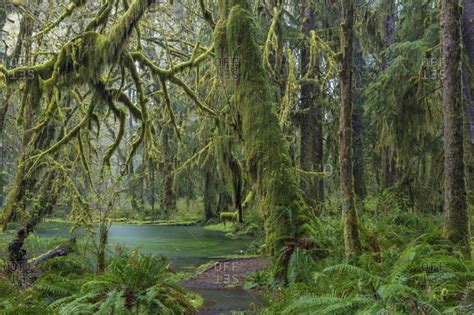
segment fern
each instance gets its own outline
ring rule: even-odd
[[[112,257],[108,272],[95,278],[88,279],[73,297],[59,300],[52,304],[51,309],[59,309],[60,314],[75,314],[80,310],[81,314],[143,314],[156,313],[158,309],[160,314],[182,314],[193,311],[193,307],[189,301],[184,291],[172,283],[167,281],[167,263],[165,259],[134,253],[130,256]]]
[[[118,314],[126,314],[131,313],[127,309],[125,304],[124,293],[123,291],[113,291],[108,294],[106,299],[102,302],[99,308],[95,314],[99,315]]]
[[[381,219],[379,223],[369,222],[370,227],[363,230],[365,241],[369,242],[374,235],[378,235],[377,240],[382,250],[375,252],[367,251],[359,257],[357,264],[335,263],[339,257],[328,257],[305,267],[306,274],[310,271],[312,276],[307,279],[294,277],[305,263],[305,256],[309,251],[295,251],[290,260],[289,278],[299,281],[285,289],[272,300],[272,304],[264,314],[374,314],[470,314],[472,306],[466,299],[472,299],[471,289],[466,289],[466,284],[474,280],[473,261],[465,260],[457,251],[452,252],[453,245],[441,238],[438,229],[414,238],[410,232],[406,232],[403,225],[393,227],[392,233],[387,233],[387,225],[393,220],[390,216]],[[424,222],[421,217],[413,221]],[[328,221],[337,226],[338,222]],[[339,231],[337,227],[334,231]]]
[[[329,275],[333,273],[340,272],[345,273],[356,276],[362,279],[375,286],[379,286],[385,282],[384,279],[376,275],[370,273],[363,269],[359,267],[347,264],[339,264],[337,265],[331,266],[324,269],[323,272]]]

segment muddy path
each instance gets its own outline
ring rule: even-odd
[[[265,305],[261,293],[255,290],[247,290],[243,288],[246,277],[248,273],[267,268],[271,265],[267,257],[259,257],[257,258],[225,259],[220,260],[195,276],[182,283],[184,288],[198,293],[204,298],[204,305],[195,313],[201,315],[207,314],[214,315],[244,313],[248,314]]]

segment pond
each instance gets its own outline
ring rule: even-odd
[[[213,260],[235,254],[244,254],[252,241],[252,239],[232,239],[226,238],[223,232],[207,230],[200,226],[170,226],[148,225],[113,224],[109,232],[109,247],[113,249],[118,244],[130,250],[135,249],[142,253],[165,256],[171,262],[175,269],[181,270],[195,267]],[[37,234],[42,237],[71,237],[68,224],[46,223],[40,225],[37,230]],[[78,231],[75,236],[80,236],[85,233],[82,231]]]
[[[174,270],[193,270],[198,266],[217,259],[236,254],[245,254],[253,239],[228,239],[223,232],[207,230],[200,226],[169,226],[147,225],[113,224],[109,232],[109,248],[113,249],[118,244],[130,250],[136,249],[142,253],[165,256],[172,263]],[[251,292],[241,288],[221,289],[217,290],[202,288],[203,289],[192,289],[202,295],[204,299],[204,307],[198,314],[231,314],[237,311],[250,311],[252,305],[260,306],[265,303]],[[70,238],[69,225],[54,223],[42,223],[35,232],[41,237],[51,238],[60,237]],[[85,232],[80,230],[73,236],[78,237],[84,236]]]

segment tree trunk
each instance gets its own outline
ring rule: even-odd
[[[467,54],[469,63],[463,66],[463,95],[466,103],[465,112],[466,138],[464,142],[465,144],[465,148],[466,178],[467,176],[466,187],[468,199],[467,198],[468,204],[474,204],[474,106],[472,98],[474,87],[474,15],[474,0],[464,0],[463,22],[462,26],[464,46]]]
[[[156,191],[156,183],[155,176],[156,164],[152,157],[149,159],[150,177],[150,198],[151,208],[151,212],[154,216],[155,212],[156,194],[155,189]]]
[[[203,167],[204,171],[203,197],[205,220],[207,221],[214,217],[218,206],[218,192],[217,175],[215,169],[216,160],[212,157],[208,157],[206,163]]]
[[[8,246],[9,264],[9,272],[15,272],[18,276],[18,281],[20,286],[23,287],[29,286],[34,279],[32,279],[32,267],[27,261],[27,253],[23,246],[26,239],[33,231],[37,225],[46,214],[51,213],[55,206],[59,195],[61,185],[57,185],[61,180],[58,176],[57,172],[53,171],[48,171],[44,176],[42,184],[39,190],[35,192],[39,197],[34,204],[34,209],[31,210],[32,216],[28,221],[17,233],[16,238],[11,241]],[[24,189],[30,188],[32,189],[36,187],[30,183],[32,182],[24,182]]]
[[[363,74],[365,62],[357,39],[356,38],[355,53],[354,51],[355,61],[355,75],[356,95],[354,105],[354,109],[352,117],[353,123],[353,150],[354,160],[353,165],[354,187],[356,196],[361,200],[365,199],[366,193],[365,171],[364,158],[363,135],[364,132],[363,119],[364,112],[363,105],[364,100],[362,94],[363,84]]]
[[[137,186],[135,176],[136,176],[135,171],[133,159],[132,159],[129,164],[128,181],[128,187],[130,194],[130,204],[133,211],[140,211],[141,207],[139,203],[139,198],[137,194]]]
[[[342,0],[342,12],[341,37],[342,61],[340,77],[341,91],[341,102],[340,125],[339,136],[340,154],[340,176],[342,200],[342,215],[344,226],[344,232],[345,254],[347,259],[358,255],[361,249],[355,203],[353,183],[352,160],[352,87],[353,47],[354,6],[351,0]]]
[[[108,230],[109,230],[106,222],[102,222],[102,220],[101,220],[99,228],[99,240],[97,258],[97,274],[101,274],[105,271],[106,265],[106,251],[108,236]]]
[[[170,140],[173,130],[170,126],[164,126],[161,135],[161,145],[163,157],[162,166],[162,174],[163,178],[162,189],[162,200],[161,204],[164,214],[164,218],[169,218],[171,214],[176,208],[176,200],[174,188],[174,156],[170,142]]]
[[[248,7],[248,0],[220,0],[218,4],[221,18],[216,26],[215,33],[215,45],[218,58],[231,61],[233,69],[238,71],[238,79],[228,82],[234,90],[234,99],[241,118],[245,157],[247,170],[260,198],[264,218],[267,249],[273,260],[276,278],[286,281],[288,264],[294,247],[308,247],[304,239],[305,232],[302,228],[306,222],[305,217],[306,208],[298,187],[297,178],[292,166],[287,145],[274,110],[275,104],[269,79],[263,65],[261,52],[256,39],[258,32]]]
[[[5,63],[5,62],[7,55],[6,46],[4,42],[3,43],[4,38],[3,35],[4,37],[3,29],[6,23],[9,10],[9,9],[6,3],[6,0],[0,0],[0,48],[1,46],[0,53],[0,63]]]
[[[469,217],[466,200],[466,194],[464,178],[463,122],[463,114],[461,96],[461,74],[460,70],[461,60],[461,7],[456,1],[448,0],[441,0],[442,18],[443,67],[444,71],[443,82],[444,135],[444,169],[445,185],[444,189],[445,209],[445,234],[448,239],[460,246],[466,255],[470,255]]]
[[[323,136],[321,107],[318,101],[318,87],[311,83],[301,85],[301,108],[304,112],[299,118],[301,134],[300,147],[300,161],[302,170],[312,172],[323,172]],[[302,187],[307,204],[315,207],[324,201],[324,182],[322,178],[315,178],[311,176],[302,180]],[[302,31],[306,39],[309,38],[311,31],[316,29],[316,19],[314,5],[310,0],[304,0],[301,6],[303,22]],[[309,48],[306,44],[301,50],[301,73],[304,74],[310,61],[310,53]]]
[[[391,64],[393,60],[393,53],[389,50],[395,42],[396,18],[396,13],[395,0],[388,0],[388,9],[387,14],[385,17],[384,25],[385,39],[385,46],[388,51],[384,61],[384,69],[387,69]],[[393,150],[392,151],[387,145],[384,149],[384,161],[385,165],[384,170],[384,188],[388,188],[392,187],[395,183],[397,174],[396,169],[396,161]]]
[[[469,67],[471,75],[474,74],[474,0],[464,0],[463,22],[462,26],[464,46],[468,57],[470,67]],[[467,114],[469,125],[470,141],[473,146],[474,144],[474,107],[471,101],[467,103]],[[472,90],[472,84],[469,84]],[[472,82],[472,79],[469,81]]]

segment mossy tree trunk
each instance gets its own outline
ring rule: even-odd
[[[465,151],[466,175],[467,179],[466,182],[467,186],[466,187],[468,199],[467,198],[468,204],[474,205],[474,106],[472,96],[474,93],[474,0],[464,0],[463,21],[462,32],[464,45],[468,59],[468,64],[463,65],[463,94],[466,102],[465,121],[466,128]]]
[[[387,0],[387,10],[384,22],[384,32],[385,48],[389,50],[395,42],[396,20],[396,11],[395,0]],[[390,188],[395,184],[397,176],[397,167],[396,158],[394,152],[386,145],[383,152],[384,166],[384,188]],[[393,54],[389,51],[386,55],[383,66],[385,70],[392,64],[393,58]]]
[[[354,160],[353,164],[354,186],[356,196],[362,201],[365,197],[367,193],[365,175],[364,152],[363,136],[364,132],[364,123],[363,119],[364,113],[363,104],[364,102],[362,94],[364,82],[363,81],[363,73],[365,64],[360,45],[356,38],[355,52],[354,50],[355,72],[355,84],[356,92],[354,104],[354,109],[352,117],[353,125],[353,150]]]
[[[260,198],[265,225],[266,243],[268,251],[273,260],[276,278],[286,281],[286,272],[293,248],[303,246],[304,232],[303,227],[305,206],[290,159],[287,146],[275,112],[274,94],[269,79],[262,62],[262,54],[256,40],[257,30],[246,0],[220,0],[218,3],[220,18],[215,30],[216,49],[218,57],[231,61],[231,65],[238,68],[238,78],[232,82],[234,98],[241,120],[243,134],[246,168]]]
[[[156,197],[156,175],[155,177],[156,165],[155,161],[153,158],[149,158],[149,164],[148,162],[149,172],[149,176],[150,196],[151,212],[154,216],[155,213]]]
[[[213,156],[209,156],[206,160],[205,164],[203,168],[203,199],[205,220],[207,221],[214,217],[216,213],[218,206],[218,187],[217,174],[215,166],[217,162]]]
[[[443,70],[444,70],[443,83],[444,134],[444,175],[445,181],[444,185],[445,213],[445,234],[448,239],[460,246],[466,255],[470,255],[469,215],[466,200],[466,191],[464,178],[465,174],[464,164],[463,133],[463,108],[461,98],[461,13],[461,7],[458,1],[441,0],[442,18]]]
[[[305,112],[299,116],[299,120],[301,133],[300,148],[300,159],[301,167],[304,171],[315,172],[323,172],[323,135],[321,105],[319,97],[319,88],[313,83],[301,84],[301,109]],[[324,201],[324,182],[322,178],[311,177],[303,179],[302,184],[305,200],[307,204],[315,207]],[[303,20],[302,32],[306,38],[309,38],[310,32],[316,30],[316,18],[315,5],[309,0],[301,1],[301,8]],[[301,50],[301,73],[305,72],[310,61],[310,50],[308,46],[304,46]]]
[[[171,145],[171,138],[173,134],[173,128],[170,126],[164,126],[161,135],[161,146],[162,154],[161,173],[163,179],[162,186],[161,201],[161,205],[163,212],[164,218],[168,219],[176,208],[175,184],[174,167],[174,160],[175,158],[172,146]]]
[[[133,159],[129,162],[128,171],[129,169],[128,176],[128,187],[130,195],[130,203],[132,210],[142,212],[144,203],[143,200],[143,192],[144,190],[143,181],[138,173],[136,169],[135,164]],[[134,126],[132,117],[130,117],[129,122],[129,131],[133,130]],[[130,138],[132,134],[130,131]]]
[[[342,217],[344,225],[344,232],[345,254],[348,259],[358,255],[361,249],[358,226],[357,216],[355,203],[353,182],[352,137],[352,98],[353,46],[354,6],[352,0],[342,0],[341,44],[342,50],[342,60],[340,76],[341,92],[341,102],[340,125],[339,135],[340,157],[340,175],[342,202]]]

